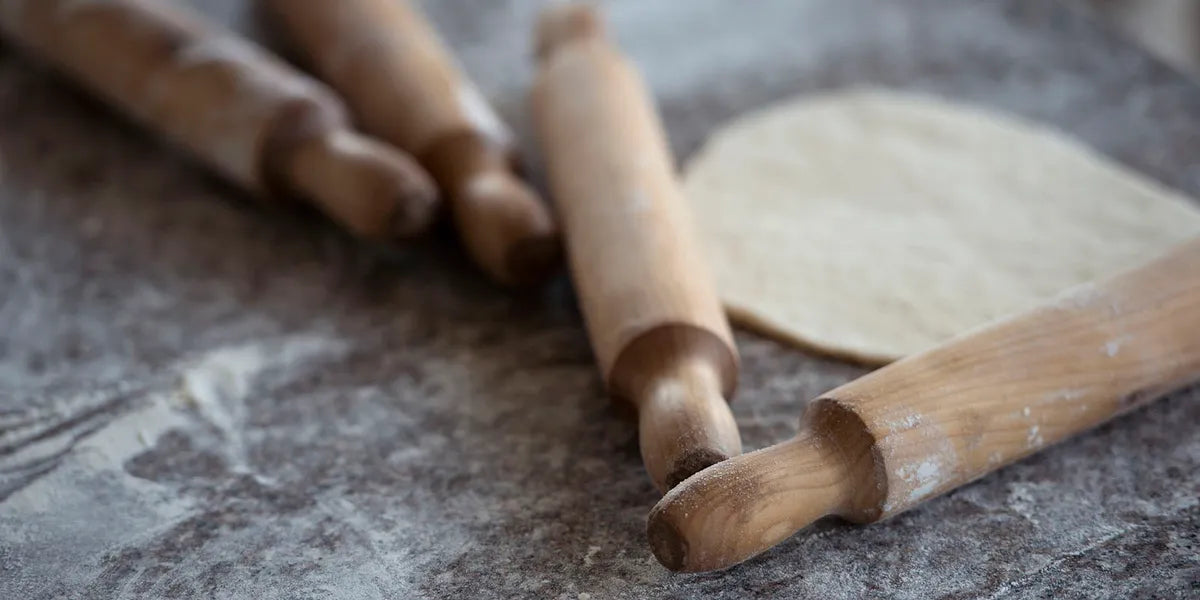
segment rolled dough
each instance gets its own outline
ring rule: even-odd
[[[790,101],[740,118],[714,135],[687,168],[686,185],[725,305],[735,322],[802,345],[869,363],[885,363],[932,346],[976,326],[1043,301],[1069,287],[1131,267],[1200,232],[1200,213],[1188,200],[1057,133],[1013,117],[931,98],[891,92],[858,90]]]

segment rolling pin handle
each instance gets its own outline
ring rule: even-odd
[[[804,526],[824,516],[845,513],[856,481],[851,463],[843,459],[841,451],[827,440],[803,431],[799,436],[781,444],[731,458],[691,477],[686,484],[671,489],[648,516],[647,535],[653,554],[665,566],[673,571],[694,572],[725,568],[758,554],[785,539]],[[737,543],[713,544],[711,540],[733,540]]]
[[[412,237],[424,232],[436,216],[439,204],[434,186],[428,175],[405,155],[385,145],[343,128],[333,128],[317,134],[293,140],[266,162],[267,179],[284,194],[304,198],[358,235],[384,241]]]
[[[736,387],[738,360],[733,338],[691,227],[685,198],[679,188],[663,129],[652,99],[633,64],[603,38],[601,21],[594,9],[580,4],[547,8],[538,24],[537,41],[541,63],[532,96],[535,118],[546,161],[548,180],[563,222],[571,270],[595,355],[612,397],[637,407],[642,458],[655,485],[663,492],[701,468],[740,453],[740,438],[727,402]]]
[[[1079,432],[1085,431],[1154,397],[1200,379],[1200,242],[1200,238],[1181,244],[1155,260],[1102,281],[1084,284],[1034,309],[1003,319],[869,374],[826,393],[806,407],[800,433],[793,440],[715,465],[673,488],[651,512],[648,531],[655,554],[672,570],[699,571],[726,568],[767,549],[819,517],[831,513],[854,522],[867,523],[890,517]]]
[[[501,283],[514,286],[531,285],[548,278],[559,266],[562,253],[556,226],[531,190],[505,168],[478,172],[467,179],[452,208],[458,228],[476,262],[495,279]]]
[[[741,443],[736,424],[723,396],[719,376],[709,363],[687,360],[671,372],[653,381],[637,401],[639,417],[639,441],[646,467],[656,485],[665,492],[695,473],[741,452]]]
[[[542,13],[537,26],[536,41],[536,54],[539,60],[547,60],[557,48],[571,42],[592,38],[604,38],[606,34],[604,22],[594,8],[586,4],[572,3],[545,9]]]
[[[472,130],[463,130],[444,136],[419,155],[420,162],[427,166],[432,176],[452,200],[450,209],[457,228],[472,258],[494,279],[506,285],[530,285],[548,278],[560,266],[562,251],[557,226],[532,189],[510,170],[511,153]]]

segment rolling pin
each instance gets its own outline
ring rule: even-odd
[[[534,192],[514,175],[515,149],[513,136],[457,65],[431,25],[416,8],[404,0],[258,0],[269,16],[295,45],[312,69],[342,94],[365,130],[413,154],[437,181],[447,198],[455,225],[470,255],[493,279],[509,285],[537,283],[553,273],[562,259],[557,227],[547,209]]]
[[[262,198],[295,198],[310,203],[357,235],[383,241],[420,234],[432,224],[438,204],[431,180],[412,160],[387,146],[351,131],[343,105],[330,91],[261,50],[178,6],[163,1],[141,0],[0,0],[0,32],[136,121],[189,151],[226,179]]]
[[[637,411],[642,457],[653,481],[663,492],[700,469],[740,453],[741,442],[726,400],[735,388],[738,360],[731,333],[695,239],[661,125],[637,72],[605,38],[599,16],[583,5],[567,4],[551,7],[542,14],[538,30],[539,68],[532,99],[537,130],[544,153],[550,187],[563,223],[570,266],[595,355],[612,396]]]
[[[1200,378],[1200,242],[1198,238],[1149,263],[1100,283],[1083,285],[1040,307],[957,338],[941,346],[900,361],[825,394],[806,408],[798,435],[789,441],[731,459],[693,476],[666,495],[650,513],[647,532],[655,556],[671,570],[704,571],[729,567],[769,548],[820,517],[833,514],[860,524],[887,518],[1132,409]]]

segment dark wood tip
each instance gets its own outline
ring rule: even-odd
[[[394,196],[394,211],[391,217],[389,231],[391,237],[405,239],[416,237],[426,233],[437,219],[443,207],[436,189],[430,185],[412,180],[401,180],[399,189]]]
[[[505,256],[505,269],[509,276],[511,284],[520,286],[533,285],[548,279],[557,272],[562,262],[562,249],[560,237],[554,231],[542,235],[532,236],[514,243]]]
[[[684,570],[687,560],[688,544],[671,521],[663,515],[662,509],[656,506],[649,516],[647,524],[647,538],[652,552],[655,557],[664,567],[676,572]]]
[[[709,448],[702,448],[693,450],[676,460],[675,464],[666,480],[667,489],[673,488],[695,474],[713,465],[728,459],[731,456]]]
[[[543,60],[547,58],[559,47],[569,42],[594,37],[603,37],[605,33],[604,22],[596,8],[585,2],[571,2],[551,6],[543,10],[539,18],[536,37],[536,55]]]

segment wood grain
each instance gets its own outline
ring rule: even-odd
[[[655,554],[669,569],[699,571],[728,567],[768,548],[824,515],[837,515],[856,522],[869,522],[889,517],[1101,423],[1200,378],[1200,240],[1194,240],[1144,266],[1099,283],[1082,286],[1041,307],[965,335],[932,350],[905,359],[820,396],[805,413],[800,433],[793,440],[727,461],[686,480],[663,498],[650,515],[648,531]]]
[[[549,182],[563,220],[571,268],[598,363],[614,396],[638,408],[643,458],[655,484],[664,490],[701,468],[740,452],[740,437],[725,401],[735,386],[737,357],[731,334],[697,244],[658,116],[637,72],[605,38],[599,17],[582,5],[566,5],[544,11],[539,30],[540,69],[532,98],[537,128],[546,159]]]
[[[99,3],[64,0],[0,0],[0,32],[136,121],[188,151],[224,177],[261,197],[297,197],[313,204],[349,230],[364,237],[386,240],[420,234],[432,223],[437,205],[429,177],[405,155],[350,131],[343,105],[331,92],[256,47],[190,12],[167,3],[121,0]]]
[[[358,121],[369,132],[417,156],[445,193],[458,231],[471,256],[493,279],[506,284],[538,283],[553,273],[561,260],[557,226],[537,194],[512,173],[516,154],[513,136],[458,65],[433,28],[416,7],[403,0],[260,0],[261,5],[292,41],[311,68],[345,97]]]

